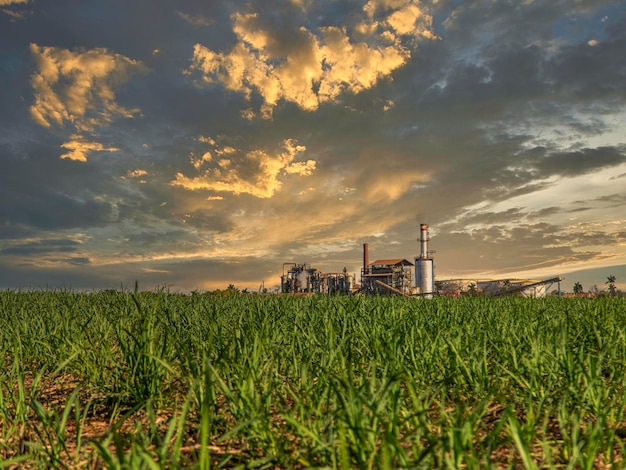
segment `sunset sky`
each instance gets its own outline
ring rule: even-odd
[[[209,290],[233,285],[251,290],[278,285],[284,262],[308,263],[324,271],[360,270],[363,243],[369,243],[370,258],[412,258],[419,253],[419,223],[429,223],[436,278],[565,278],[562,288],[571,292],[574,282],[604,288],[607,275],[616,275],[619,287],[626,290],[626,2],[602,0],[290,0],[212,1],[135,0],[131,1],[0,0],[0,288],[50,288],[101,289],[139,286],[146,291],[165,286],[174,291]]]

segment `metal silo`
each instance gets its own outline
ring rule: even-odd
[[[420,256],[415,259],[415,269],[416,273],[415,277],[416,281],[416,287],[419,294],[426,298],[432,298],[434,291],[434,259],[429,255],[428,248],[429,235],[428,234],[428,224],[420,224]]]

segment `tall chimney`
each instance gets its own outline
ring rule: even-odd
[[[425,259],[423,258],[428,258],[428,224],[420,224],[420,258]]]
[[[369,271],[369,251],[368,244],[364,242],[363,247],[363,273],[368,275]]]

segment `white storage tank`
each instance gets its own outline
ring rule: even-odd
[[[420,224],[420,256],[415,259],[415,274],[417,293],[425,298],[432,298],[435,290],[434,287],[434,259],[428,255],[428,240],[429,242],[428,228],[428,224]]]

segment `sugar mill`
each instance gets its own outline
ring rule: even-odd
[[[363,243],[363,262],[360,272],[360,283],[357,283],[356,274],[350,274],[345,266],[340,272],[323,272],[308,264],[284,263],[281,278],[281,294],[348,294],[401,295],[407,297],[431,298],[436,295],[456,296],[469,294],[491,296],[514,294],[537,297],[546,295],[551,285],[557,282],[559,294],[561,277],[557,277],[544,280],[521,280],[517,279],[495,280],[471,279],[435,280],[434,251],[429,251],[428,244],[430,239],[427,224],[420,224],[420,234],[418,239],[420,246],[420,253],[412,262],[406,259],[378,259],[370,262],[368,243]]]

